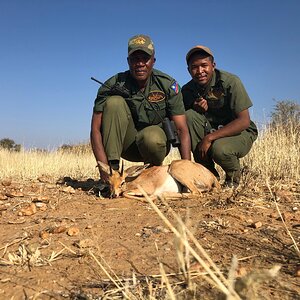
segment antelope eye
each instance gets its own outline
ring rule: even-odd
[[[124,187],[126,183],[125,180],[122,180],[121,184],[119,185],[122,187]]]

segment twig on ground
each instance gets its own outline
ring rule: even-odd
[[[282,215],[277,202],[277,198],[272,191],[268,181],[267,179],[266,184],[271,194],[271,196],[273,199],[275,206],[283,224],[287,233],[290,237],[292,241],[297,254],[300,258],[300,251],[298,246],[295,240],[287,226],[285,221]]]
[[[169,208],[176,220],[181,226],[185,227],[185,230],[188,236],[192,241],[207,261],[206,263],[198,254],[189,244],[186,239],[185,241],[182,236],[175,227],[165,216],[159,209],[157,206],[150,198],[141,187],[138,187],[140,191],[144,196],[153,209],[160,217],[169,228],[178,238],[182,239],[182,242],[201,265],[208,273],[210,277],[204,276],[205,280],[212,284],[222,291],[226,295],[232,299],[240,299],[239,295],[232,289],[228,281],[223,275],[219,269],[213,262],[206,252],[199,243],[191,232],[190,232],[181,219],[172,209],[166,202],[161,199],[164,202],[165,206]],[[213,268],[214,272],[210,269]],[[215,271],[217,274],[216,276]]]

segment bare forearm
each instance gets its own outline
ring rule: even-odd
[[[240,119],[236,119],[234,120],[225,126],[213,132],[208,134],[207,137],[211,142],[220,138],[232,136],[239,134],[244,130],[248,128],[249,124],[247,121],[239,120]]]
[[[90,137],[92,149],[96,160],[99,161],[103,162],[107,164],[108,163],[107,158],[102,141],[102,137],[100,132],[99,131],[95,132],[92,131]]]
[[[188,133],[186,134],[181,134],[179,135],[180,137],[181,144],[179,148],[179,151],[182,159],[186,159],[191,160],[191,143],[189,134]]]
[[[248,128],[250,124],[250,118],[248,110],[245,110],[237,114],[237,118],[233,120],[229,123],[223,127],[207,135],[205,138],[211,142],[220,138],[231,136],[233,136],[239,134],[244,130]]]

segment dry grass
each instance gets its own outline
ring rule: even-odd
[[[273,128],[266,126],[262,131],[249,154],[243,160],[243,164],[248,166],[251,171],[256,174],[262,179],[277,180],[283,180],[287,181],[291,180],[295,181],[299,181],[300,177],[300,145],[299,140],[300,134],[299,129],[291,127],[287,130],[285,130],[281,127]]]
[[[78,179],[91,178],[98,178],[98,173],[94,157],[88,144],[81,144],[65,151],[60,150],[49,152],[43,152],[34,150],[17,152],[10,152],[0,148],[0,178],[29,179],[35,179],[43,174],[57,179],[66,176]],[[300,177],[300,147],[298,142],[300,134],[297,130],[291,128],[288,133],[279,127],[271,130],[267,125],[261,132],[259,137],[249,154],[242,160],[242,165],[247,167],[252,177],[265,181],[266,179],[280,181],[299,181]],[[173,149],[163,162],[167,165],[171,161],[180,157],[177,149]],[[125,167],[133,164],[125,160]]]

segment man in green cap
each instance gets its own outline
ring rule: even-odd
[[[238,77],[229,73],[215,68],[216,65],[212,51],[206,46],[198,45],[189,50],[186,56],[186,61],[188,66],[188,70],[192,78],[182,89],[188,125],[191,137],[192,146],[192,150],[195,160],[208,168],[217,176],[219,175],[215,168],[215,163],[221,166],[226,175],[225,179],[224,186],[229,187],[238,187],[240,180],[240,163],[239,159],[245,156],[250,150],[258,134],[256,126],[250,119],[248,110],[252,103],[242,83]]]
[[[167,117],[174,121],[176,127],[175,131],[180,140],[179,149],[182,159],[191,159],[190,138],[187,125],[182,95],[178,83],[171,77],[153,68],[155,61],[155,56],[154,44],[148,35],[136,35],[129,39],[127,61],[129,66],[129,70],[117,74],[106,81],[99,89],[94,104],[91,126],[91,144],[96,160],[108,164],[114,169],[119,169],[119,162],[121,157],[129,161],[149,163],[151,165],[161,165],[170,150],[170,145],[161,122]],[[119,93],[109,88],[116,86],[126,93]],[[105,174],[101,174],[101,178],[106,181]]]

